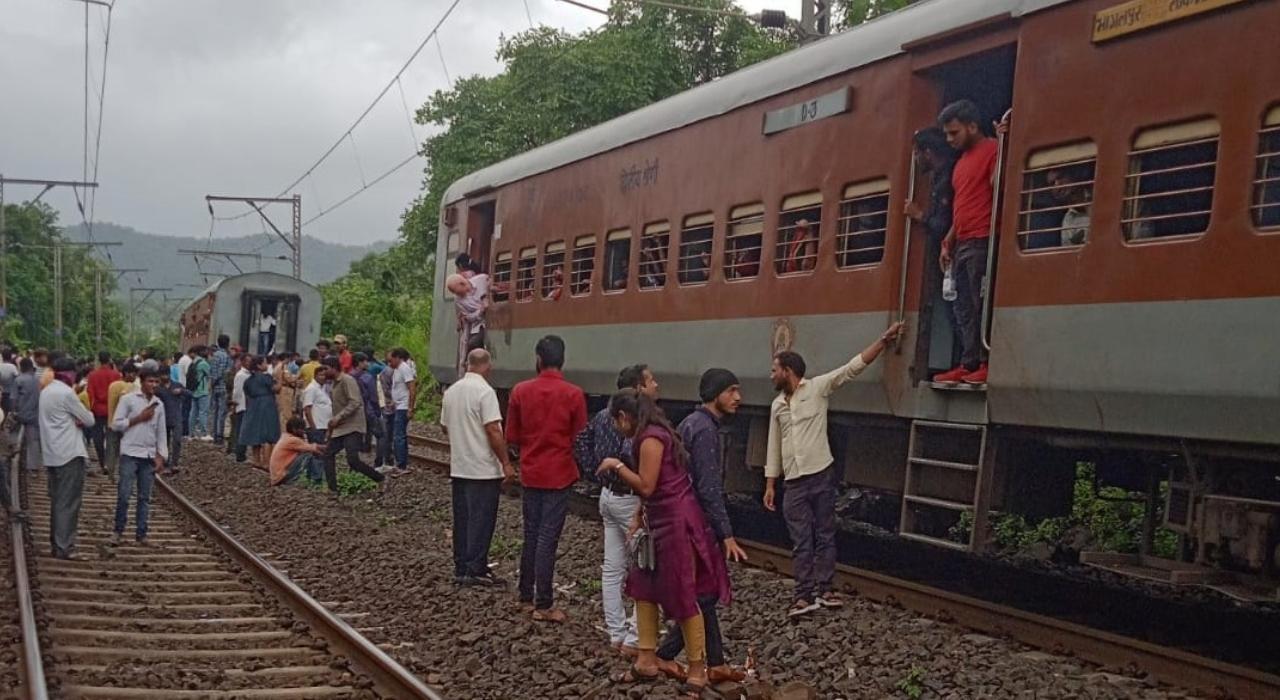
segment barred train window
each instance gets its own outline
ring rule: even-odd
[[[1088,238],[1096,168],[1097,147],[1091,140],[1036,151],[1030,154],[1024,171],[1020,204],[1018,234],[1019,247],[1024,250],[1052,249],[1082,246]]]
[[[603,285],[604,291],[621,291],[626,289],[629,275],[629,260],[631,240],[631,233],[629,229],[612,230],[607,234],[604,253],[604,277]]]
[[[755,278],[759,272],[762,244],[763,220],[763,203],[755,203],[736,207],[731,210],[725,239],[724,268],[726,279],[732,280]]]
[[[670,224],[666,220],[646,225],[642,233],[639,266],[639,288],[644,289],[658,289],[665,286],[670,237]]]
[[[572,256],[570,276],[570,290],[572,296],[587,296],[591,291],[595,259],[595,237],[591,235],[577,237],[575,241]]]
[[[714,215],[709,213],[685,216],[681,233],[678,261],[678,283],[684,286],[701,284],[708,281],[710,273],[714,226]]]
[[[1205,119],[1144,130],[1136,136],[1130,155],[1121,223],[1126,240],[1136,241],[1173,236],[1198,234],[1207,230],[1211,213],[1220,127],[1215,119]]]
[[[492,292],[493,301],[501,302],[509,300],[509,291],[512,274],[512,253],[508,251],[498,253],[495,258]]]
[[[775,251],[775,272],[779,275],[811,274],[816,266],[821,227],[822,197],[821,191],[787,196],[782,203],[779,220],[777,241]]]
[[[543,299],[553,301],[559,299],[562,293],[564,281],[565,241],[558,241],[546,244],[543,258],[541,288],[540,293]]]
[[[1252,209],[1253,222],[1260,228],[1272,229],[1280,228],[1280,104],[1269,110],[1265,117],[1260,135]]]
[[[836,258],[838,268],[845,269],[879,264],[883,260],[889,207],[889,180],[884,178],[847,185],[842,195],[838,225]]]
[[[516,273],[516,288],[515,295],[517,303],[530,301],[534,298],[536,267],[536,247],[528,247],[521,250]]]

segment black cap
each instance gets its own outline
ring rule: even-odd
[[[702,402],[711,402],[725,390],[740,383],[735,374],[729,370],[721,368],[712,368],[704,371],[699,384],[699,396]]]

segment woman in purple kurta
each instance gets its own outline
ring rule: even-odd
[[[632,438],[638,470],[632,470],[617,460],[606,460],[599,470],[615,471],[619,479],[633,488],[643,499],[642,507],[653,539],[656,565],[652,571],[632,567],[627,580],[625,592],[636,601],[639,654],[631,671],[617,680],[634,681],[657,677],[658,607],[668,617],[679,621],[686,640],[686,655],[689,662],[686,691],[697,694],[706,685],[705,632],[697,598],[717,596],[722,604],[730,602],[730,585],[724,557],[698,503],[686,465],[686,455],[678,435],[655,402],[633,390],[624,390],[613,397],[609,411],[621,433]]]

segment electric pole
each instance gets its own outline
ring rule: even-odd
[[[64,300],[62,254],[63,249],[69,247],[82,247],[91,248],[124,245],[120,242],[60,242],[53,245],[42,245],[20,244],[23,248],[53,250],[53,272],[55,349],[60,350],[64,349],[63,344],[64,327],[63,322],[63,308]],[[102,303],[99,298],[98,304]]]
[[[77,188],[98,188],[98,182],[79,181],[7,178],[0,173],[0,340],[4,334],[4,321],[8,313],[7,282],[8,249],[5,215],[4,190],[5,184],[18,185],[40,186],[44,188],[36,198],[37,202],[47,192],[55,187],[63,186]],[[60,270],[60,255],[55,261],[55,271]],[[60,306],[55,316],[61,318]],[[61,294],[59,290],[54,297],[60,299]],[[61,342],[60,332],[57,342]]]
[[[95,269],[95,336],[98,349],[101,350],[103,345],[102,319],[103,313],[103,303],[104,297],[102,285],[102,276],[106,273],[115,273],[117,282],[121,275],[128,273],[138,273],[147,272],[147,269],[131,268],[100,269]]]
[[[247,197],[206,195],[206,201],[210,216],[214,216],[212,202],[240,202],[248,204],[279,237],[291,251],[294,278],[302,280],[302,244],[300,195],[295,194],[291,197]],[[292,206],[292,228],[291,235],[287,235],[271,221],[260,205],[284,203]]]
[[[129,297],[129,341],[130,351],[136,349],[136,313],[143,303],[144,305],[155,292],[161,292],[172,291],[171,287],[131,287]],[[146,292],[141,301],[135,303],[134,299],[137,292]]]

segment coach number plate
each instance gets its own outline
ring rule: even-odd
[[[764,116],[763,133],[769,135],[843,113],[850,109],[851,88],[845,87],[801,103],[776,110],[766,112]]]

